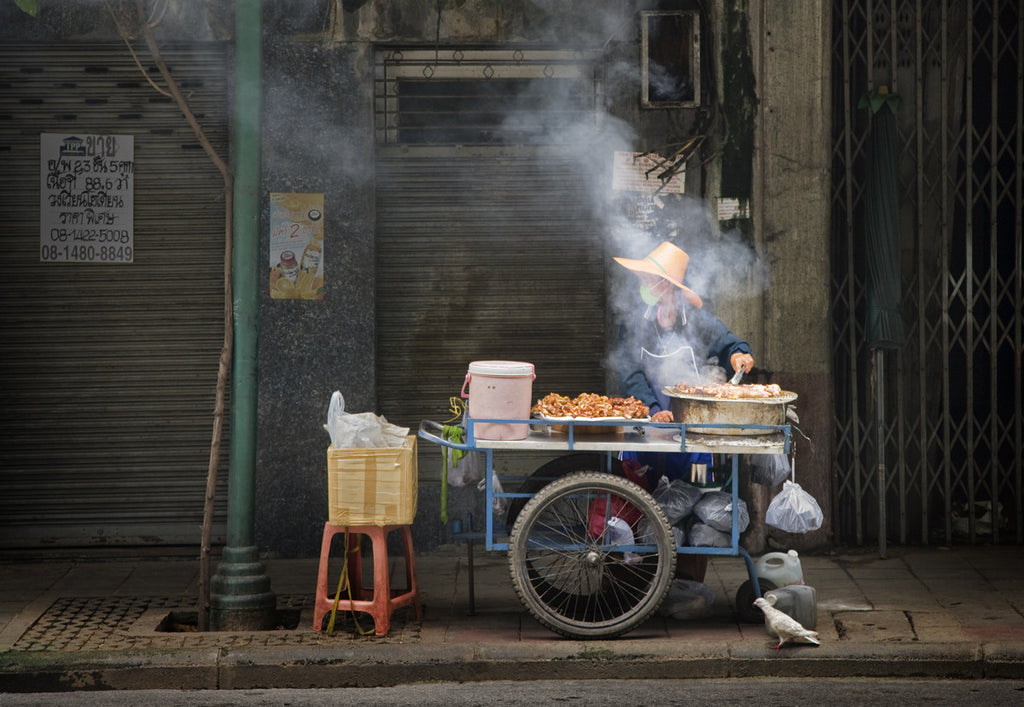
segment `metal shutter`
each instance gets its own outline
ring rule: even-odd
[[[0,381],[5,394],[0,421],[5,434],[0,455],[0,543],[5,547],[198,544],[199,540],[219,357],[223,336],[224,184],[174,103],[150,87],[123,44],[4,44],[0,49],[0,180],[5,206],[0,228],[6,263],[0,283],[0,321],[4,352]],[[134,206],[135,262],[129,265],[44,264],[39,262],[39,132],[133,134],[135,166]],[[227,61],[223,44],[165,48],[165,57],[213,144],[227,155]],[[223,541],[224,501],[218,507],[215,541]],[[228,438],[223,443],[221,486],[226,484]],[[159,77],[144,51],[139,59],[159,84]]]
[[[395,423],[416,427],[422,419],[446,420],[449,397],[459,395],[470,361],[494,359],[529,361],[535,365],[534,399],[552,391],[570,395],[604,391],[606,257],[602,238],[589,219],[589,199],[575,165],[552,151],[508,150],[464,156],[456,149],[439,148],[432,154],[383,150],[377,161],[377,386],[379,411]],[[433,449],[429,458],[431,470],[439,465]],[[432,472],[424,472],[424,478],[437,479]]]

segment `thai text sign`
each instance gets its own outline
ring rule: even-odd
[[[40,138],[40,262],[133,263],[133,200],[134,150],[133,135],[74,135],[41,133]]]

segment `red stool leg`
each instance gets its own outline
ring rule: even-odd
[[[422,620],[422,609],[416,576],[411,529],[408,525],[401,527],[404,550],[406,581],[406,587],[407,593],[412,593],[412,600],[417,620]]]
[[[351,588],[351,598],[355,600],[366,600],[367,590],[363,584],[361,540],[362,530],[350,526],[346,528],[347,532],[348,544],[346,551],[346,565],[348,577],[348,583]]]
[[[323,617],[333,606],[333,593],[328,585],[330,551],[334,535],[340,532],[344,532],[344,528],[332,525],[327,521],[324,525],[314,607],[313,628],[316,632],[322,630]]]
[[[390,573],[387,544],[387,537],[391,528],[376,526],[366,533],[371,537],[374,562],[374,584],[372,590],[372,597],[369,602],[369,612],[374,619],[376,636],[386,635],[390,628],[391,602]]]

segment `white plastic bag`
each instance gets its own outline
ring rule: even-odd
[[[628,522],[616,516],[612,516],[607,522],[606,531],[606,537],[609,544],[614,545],[635,545],[634,533]],[[636,553],[628,552],[624,552],[623,557],[624,561],[629,564],[639,561],[640,557]]]
[[[486,468],[486,462],[485,455],[481,452],[467,452],[453,461],[453,451],[461,451],[447,448],[448,462],[447,480],[452,487],[460,487],[472,485],[483,479]]]
[[[820,528],[823,521],[823,514],[816,500],[793,481],[787,480],[779,494],[772,500],[766,512],[766,524],[791,533],[806,533]]]
[[[390,424],[384,417],[368,412],[354,414],[346,412],[344,399],[340,391],[334,391],[329,406],[327,422],[324,426],[331,438],[331,443],[334,449],[376,447],[399,447],[404,445],[409,429]]]
[[[496,495],[504,492],[498,476],[496,472],[492,469],[492,489],[493,493],[492,504],[492,510],[495,516],[503,516],[507,509],[507,498]],[[486,492],[486,478],[482,478],[477,485],[478,490],[482,492]]]

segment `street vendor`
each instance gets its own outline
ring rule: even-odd
[[[638,276],[641,298],[646,308],[642,317],[635,317],[623,327],[624,364],[621,370],[622,395],[635,397],[650,408],[652,422],[673,422],[673,414],[664,388],[684,382],[693,384],[722,383],[739,371],[749,372],[755,364],[749,344],[732,333],[721,320],[703,309],[701,297],[683,283],[689,259],[688,254],[671,242],[664,241],[642,259],[613,258]],[[661,475],[689,480],[691,464],[711,464],[711,455],[682,453],[667,455],[639,453],[639,461],[652,467],[654,484]],[[717,380],[702,380],[704,368],[711,359],[718,363],[710,369]]]

